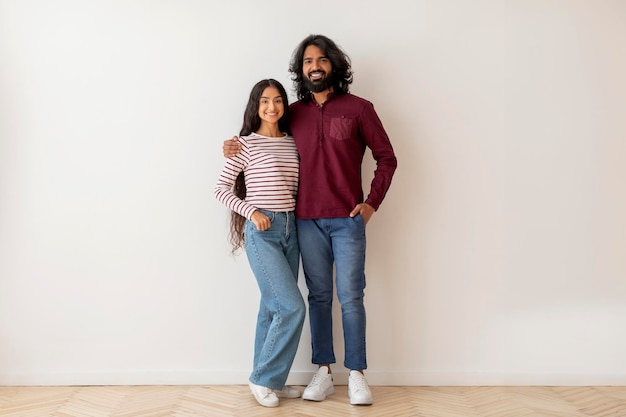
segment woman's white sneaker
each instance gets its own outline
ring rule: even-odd
[[[282,390],[278,391],[279,390],[274,390],[274,392],[278,398],[284,398],[293,399],[298,398],[301,396],[301,392],[296,388],[289,386],[284,386]]]
[[[249,382],[249,386],[253,395],[259,404],[266,407],[277,407],[279,404],[279,400],[276,394],[272,389]]]
[[[348,394],[350,399],[350,403],[354,405],[371,405],[373,401],[372,395],[368,384],[364,376],[361,372],[352,370],[350,372],[348,384]]]
[[[302,396],[303,400],[320,401],[325,400],[327,396],[334,393],[334,389],[332,375],[328,371],[328,367],[322,366],[314,376],[310,384],[306,387]]]

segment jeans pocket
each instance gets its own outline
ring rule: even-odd
[[[257,208],[257,210],[264,214],[269,218],[270,222],[272,222],[274,221],[276,216],[276,212]]]

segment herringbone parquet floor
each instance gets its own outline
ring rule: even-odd
[[[351,406],[347,400],[347,386],[336,386],[336,393],[323,402],[310,402],[299,399],[283,400],[278,408],[265,408],[258,405],[251,395],[247,386],[239,385],[222,386],[128,386],[76,387],[0,387],[0,417],[214,417],[244,416],[301,417],[372,416],[389,417],[570,417],[626,417],[626,387],[402,387],[372,386],[375,402],[373,406]]]

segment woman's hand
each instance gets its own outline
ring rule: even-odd
[[[268,229],[271,225],[271,222],[268,216],[267,216],[258,210],[255,210],[251,216],[251,220],[255,225],[259,231],[264,231]]]

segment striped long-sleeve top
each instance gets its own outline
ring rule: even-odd
[[[256,208],[274,211],[294,211],[296,203],[296,195],[298,190],[299,158],[293,137],[286,135],[282,137],[267,137],[254,133],[239,138],[243,149],[236,156],[227,159],[218,180],[214,193],[218,200],[232,210],[249,219]],[[246,192],[245,200],[238,198],[233,191],[233,186],[238,175],[242,170],[245,176]]]

